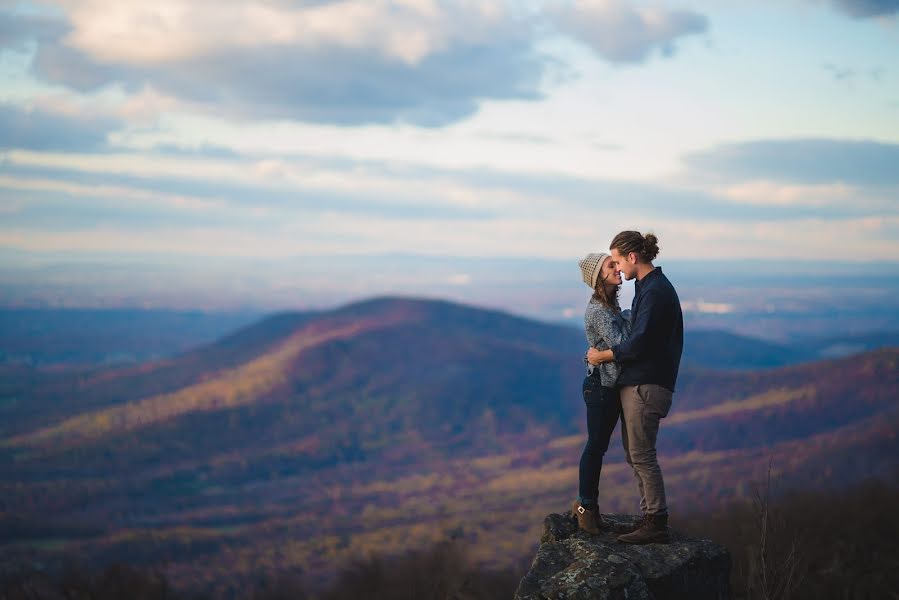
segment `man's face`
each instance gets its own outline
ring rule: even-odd
[[[626,280],[633,280],[636,276],[636,257],[635,253],[621,254],[617,248],[613,248],[611,251],[611,259],[615,262],[616,266]]]

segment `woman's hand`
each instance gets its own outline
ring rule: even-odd
[[[587,360],[590,364],[597,365],[607,362],[610,362],[614,360],[614,356],[611,350],[600,351],[592,347],[587,352]]]

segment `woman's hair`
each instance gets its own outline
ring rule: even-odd
[[[592,300],[605,306],[615,311],[620,311],[619,296],[621,285],[616,285],[613,291],[609,291],[604,281],[601,276],[598,280],[592,296]]]
[[[621,254],[626,255],[632,252],[637,254],[641,262],[649,263],[655,259],[659,253],[658,240],[656,236],[652,233],[648,233],[644,235],[636,231],[623,231],[615,236],[610,245],[610,249],[617,249]]]

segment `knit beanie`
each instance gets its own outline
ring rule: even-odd
[[[591,289],[595,289],[600,271],[605,261],[610,255],[606,253],[591,253],[582,258],[579,262],[583,280]]]

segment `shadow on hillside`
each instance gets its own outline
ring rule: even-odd
[[[848,490],[836,492],[794,493],[752,503],[733,504],[713,512],[685,516],[672,521],[672,526],[692,535],[711,539],[729,548],[733,558],[732,582],[736,600],[806,598],[824,600],[895,598],[899,583],[899,477],[890,482],[870,481]],[[447,543],[394,558],[375,557],[357,560],[345,566],[333,586],[315,592],[302,581],[288,576],[261,582],[240,597],[258,600],[431,599],[480,599],[511,598],[524,572],[489,572],[470,564],[461,546]],[[35,570],[20,570],[0,580],[0,600],[111,599],[158,600],[200,599],[175,592],[160,572],[114,564],[101,571],[71,569],[56,578]]]

